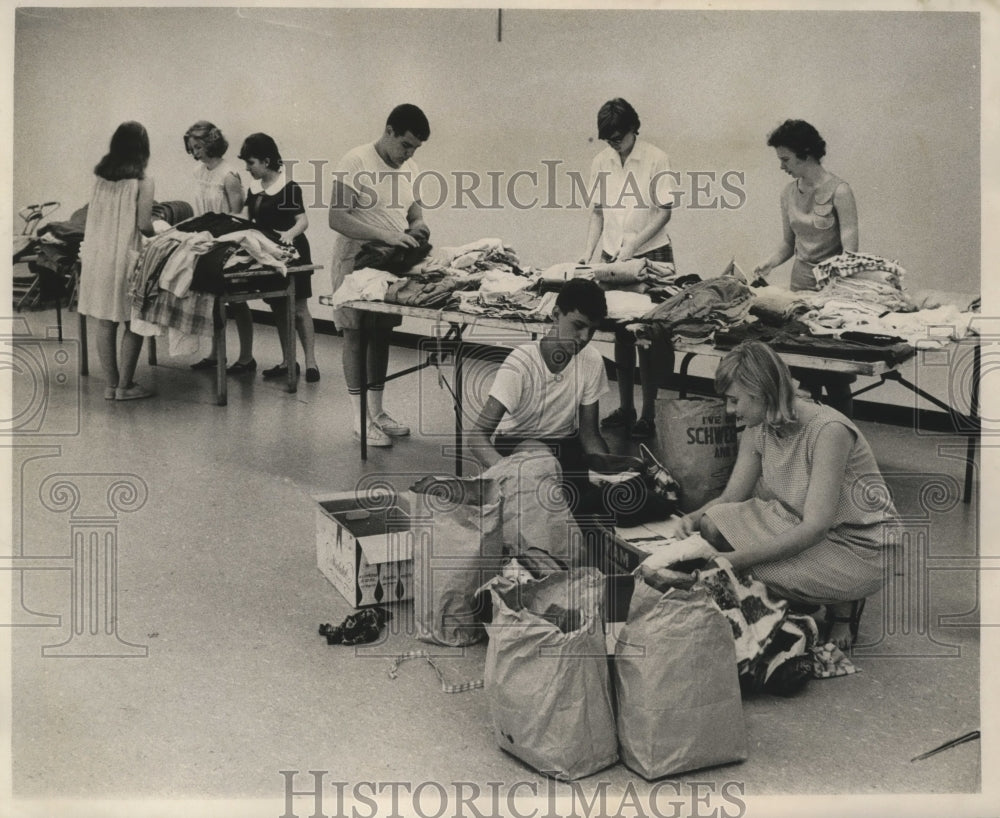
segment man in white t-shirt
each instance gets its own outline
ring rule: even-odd
[[[557,298],[553,313],[553,328],[540,340],[513,349],[498,371],[486,402],[469,436],[469,450],[487,468],[513,452],[547,449],[555,455],[567,477],[585,477],[588,469],[605,472],[622,471],[636,466],[636,458],[611,455],[598,426],[598,400],[608,389],[603,358],[597,350],[588,345],[600,323],[608,315],[605,294],[594,281],[573,278],[564,285]]]
[[[666,153],[638,137],[640,122],[637,112],[625,99],[617,98],[605,103],[597,113],[598,137],[609,145],[593,159],[591,175],[597,194],[591,213],[587,243],[581,263],[620,261],[638,258],[673,265],[673,249],[667,227],[671,217],[676,186]],[[636,347],[634,336],[623,329],[618,331],[615,344],[615,361],[618,375],[619,407],[601,421],[601,428],[624,428],[635,440],[655,437],[655,405],[660,374],[652,365],[655,358],[673,370],[673,350],[653,352],[649,347]],[[642,412],[637,418],[634,400],[634,373],[637,351],[642,385]]]
[[[430,136],[429,122],[421,109],[411,104],[402,104],[393,109],[378,140],[352,149],[340,161],[335,172],[328,224],[335,232],[331,274],[334,293],[355,268],[355,259],[364,248],[415,250],[428,242],[430,231],[423,219],[422,208],[414,193],[418,170],[411,156]],[[365,315],[349,308],[335,308],[334,321],[343,332],[343,369],[353,412],[353,430],[356,437],[360,437],[362,419],[360,408],[362,369],[360,334],[362,320],[366,321],[371,332],[367,355],[368,410],[367,443],[374,446],[392,446],[392,437],[408,435],[411,429],[389,416],[381,404],[388,367],[390,333],[402,320],[397,316]]]

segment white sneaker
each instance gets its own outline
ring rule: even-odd
[[[367,445],[377,447],[390,447],[393,445],[390,437],[373,422],[369,422],[366,432],[366,439]],[[360,440],[361,436],[359,431],[353,431],[355,439]]]
[[[410,435],[410,427],[400,423],[394,419],[383,410],[381,413],[373,418],[372,422],[386,434],[393,437],[400,437]]]

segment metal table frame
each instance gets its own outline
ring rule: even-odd
[[[216,379],[216,402],[220,407],[228,404],[227,386],[226,329],[225,306],[231,303],[242,303],[267,298],[286,297],[287,332],[285,341],[287,376],[287,392],[293,394],[297,391],[295,315],[295,277],[291,274],[322,269],[321,265],[301,265],[288,267],[284,288],[260,292],[238,292],[226,293],[216,297],[214,308],[216,320],[214,335],[217,352]],[[89,373],[86,316],[79,314],[80,347],[80,375],[86,377]],[[277,272],[271,268],[253,268],[224,274],[223,277],[228,280],[273,276]],[[157,366],[156,338],[150,336],[148,346],[148,359],[150,366]]]
[[[457,475],[461,477],[463,432],[462,413],[462,352],[463,334],[469,325],[524,332],[534,337],[549,332],[552,322],[487,317],[455,310],[438,310],[372,301],[350,301],[340,306],[356,309],[367,316],[379,314],[418,318],[449,326],[445,335],[436,334],[437,348],[424,362],[386,376],[386,382],[440,363],[442,356],[450,352],[454,355],[455,462]],[[877,378],[878,382],[865,386],[852,394],[857,396],[893,380],[957,418],[963,427],[958,431],[966,437],[966,465],[963,502],[971,503],[975,454],[980,434],[979,401],[980,375],[980,345],[975,343],[972,374],[970,412],[966,415],[908,381],[894,365],[881,361],[867,362],[780,352],[780,357],[791,367]],[[681,356],[679,384],[681,398],[687,394],[689,366],[695,355],[720,359],[728,353],[709,344],[677,344],[674,351]],[[367,370],[362,366],[361,417],[367,417]],[[362,320],[360,333],[362,360],[366,360],[369,328],[368,322]],[[361,460],[367,460],[366,424],[362,423],[361,442]],[[599,341],[615,341],[614,332],[598,331],[593,338]]]

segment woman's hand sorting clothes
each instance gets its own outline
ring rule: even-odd
[[[699,535],[693,535],[659,547],[638,566],[637,573],[648,584],[659,590],[665,590],[669,587],[690,587],[697,578],[696,572],[705,565],[706,561],[714,557],[717,553],[707,541]]]

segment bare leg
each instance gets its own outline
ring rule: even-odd
[[[114,321],[99,319],[98,324],[97,348],[100,361],[109,387],[117,387],[120,380],[117,351],[117,332],[118,324]]]
[[[296,331],[303,348],[306,368],[318,368],[315,353],[315,332],[313,319],[309,310],[308,299],[296,299]]]
[[[245,364],[250,362],[253,356],[253,320],[249,305],[245,303],[237,303],[229,305],[237,327],[240,349],[237,363]]]
[[[133,379],[143,343],[144,337],[131,331],[130,326],[126,322],[121,344],[121,353],[120,357],[121,365],[119,381],[119,387],[126,388],[133,386]]]

